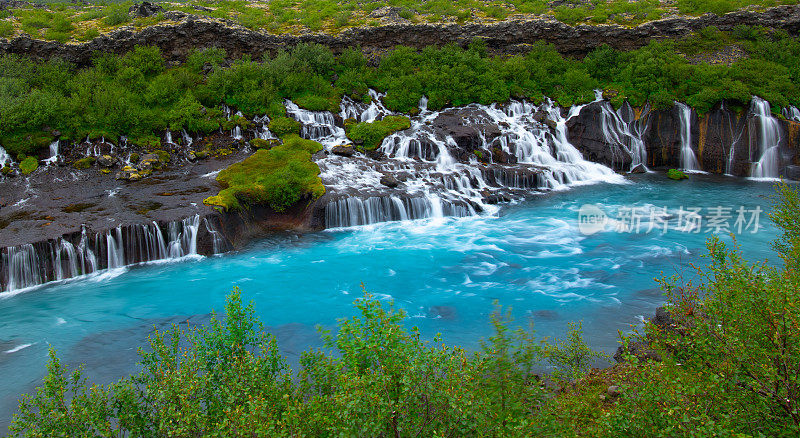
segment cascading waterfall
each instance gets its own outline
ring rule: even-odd
[[[758,160],[753,164],[751,176],[757,178],[778,178],[780,166],[780,152],[779,147],[781,139],[780,132],[780,126],[778,120],[772,116],[769,102],[757,97],[753,97],[751,108],[751,112],[754,116],[751,120],[758,125],[757,134],[757,144]],[[751,144],[751,157],[754,156]]]
[[[603,100],[600,104],[601,112],[601,126],[606,142],[612,145],[614,155],[625,153],[631,158],[631,170],[640,165],[644,166],[647,161],[646,148],[642,136],[646,129],[646,116],[648,108],[642,110],[642,116],[637,119],[631,107],[623,105],[619,110],[614,111],[610,103]]]
[[[197,255],[197,240],[200,217],[196,215],[180,221],[171,222],[164,227],[155,222],[148,224],[125,225],[91,236],[84,228],[79,236],[66,237],[44,242],[7,247],[0,250],[0,291],[10,292],[39,285],[47,282],[63,280],[93,273],[108,269],[115,269],[139,263]],[[224,248],[224,239],[217,235],[219,243],[215,237],[214,251]]]
[[[298,121],[302,124],[301,133],[301,137],[319,142],[326,146],[335,145],[347,141],[344,129],[340,127],[336,126],[333,114],[327,111],[321,111],[319,112],[302,109],[294,103],[287,100],[285,103],[288,115]]]
[[[12,161],[11,157],[7,152],[1,145],[0,147],[0,167],[2,167],[11,163]]]
[[[49,145],[50,157],[42,161],[49,164],[54,164],[58,161],[59,155],[59,140],[55,140]]]
[[[347,227],[379,222],[445,216],[466,216],[497,209],[484,201],[495,192],[517,190],[519,198],[531,190],[564,188],[568,185],[600,180],[617,182],[623,179],[603,165],[586,161],[575,147],[567,139],[566,120],[579,113],[580,107],[573,108],[565,119],[557,105],[550,100],[539,106],[524,102],[514,101],[507,105],[475,105],[447,110],[471,115],[462,124],[470,126],[483,124],[497,126],[501,134],[489,142],[481,131],[477,135],[482,143],[474,156],[470,154],[466,163],[461,149],[452,136],[444,135],[431,125],[442,113],[427,110],[427,101],[423,98],[420,102],[421,113],[412,119],[410,129],[388,135],[376,152],[387,158],[378,163],[365,159],[347,160],[331,155],[318,161],[322,171],[321,176],[333,199],[325,207],[325,223],[327,227]],[[287,112],[303,124],[303,136],[320,142],[327,150],[336,145],[349,142],[342,129],[335,126],[332,114],[302,110],[292,103],[287,101]],[[340,117],[372,122],[390,113],[380,102],[380,95],[372,91],[372,102],[368,105],[346,99],[342,102]],[[395,175],[403,180],[402,188],[389,191],[381,184],[381,177]],[[496,147],[516,159],[508,165],[496,165],[491,158]],[[550,120],[551,127],[541,121],[542,113]],[[485,157],[484,162],[478,162],[476,155]],[[459,160],[453,153],[461,153]]]
[[[680,138],[681,144],[680,165],[681,169],[688,171],[698,171],[701,169],[693,149],[692,149],[691,126],[691,108],[687,105],[680,102],[675,102],[676,106],[678,107],[680,124]]]
[[[799,122],[800,122],[800,109],[794,106],[791,106],[787,108],[784,108],[782,112],[785,118],[792,121]]]
[[[469,204],[459,205],[448,201],[444,201],[435,194],[424,198],[402,198],[395,196],[378,196],[365,199],[354,197],[348,197],[333,201],[326,206],[326,214],[325,223],[328,228],[349,227],[390,221],[411,220],[424,218],[459,217],[465,217],[475,215],[475,211]]]

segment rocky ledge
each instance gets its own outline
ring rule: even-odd
[[[257,59],[265,53],[271,53],[302,43],[318,43],[329,47],[336,52],[352,47],[360,47],[368,53],[379,53],[399,45],[421,48],[427,46],[454,43],[464,46],[475,38],[483,39],[494,54],[505,54],[525,52],[528,45],[538,42],[552,43],[563,55],[582,56],[604,44],[623,50],[639,48],[653,40],[664,39],[679,39],[707,26],[714,26],[726,32],[738,25],[761,26],[797,34],[800,29],[800,5],[770,7],[762,11],[738,11],[719,16],[710,13],[699,17],[676,16],[629,27],[617,25],[581,25],[571,26],[552,19],[534,18],[514,18],[490,24],[410,24],[396,23],[371,27],[349,28],[338,34],[310,33],[295,35],[276,35],[261,31],[254,31],[224,20],[217,20],[176,11],[166,12],[167,24],[154,25],[137,31],[132,27],[123,27],[82,44],[69,44],[33,39],[26,35],[0,40],[0,53],[22,54],[37,59],[62,58],[79,65],[88,65],[94,52],[125,53],[137,45],[158,46],[167,59],[173,62],[182,62],[191,50],[215,47],[225,49],[229,57],[238,58],[247,54]]]

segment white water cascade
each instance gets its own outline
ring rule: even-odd
[[[55,140],[49,145],[50,157],[43,161],[49,164],[54,164],[58,161],[59,155],[59,140]]]
[[[691,113],[692,109],[687,105],[681,102],[675,102],[679,112],[681,149],[680,160],[680,168],[687,171],[699,171],[701,168],[694,151],[692,148],[691,127]]]
[[[789,106],[791,107],[785,108],[782,110],[783,114],[786,119],[796,122],[800,122],[800,109],[794,106]]]
[[[0,167],[2,167],[11,163],[12,161],[11,157],[7,152],[1,145],[0,147]]]
[[[758,124],[756,144],[758,156],[757,161],[753,164],[751,176],[755,178],[778,178],[780,167],[780,152],[779,148],[781,139],[780,132],[780,126],[778,120],[772,116],[769,102],[754,96],[751,105],[751,111],[754,116],[752,120]],[[753,156],[753,150],[751,142],[751,156]]]
[[[84,228],[79,236],[66,237],[34,244],[24,244],[0,249],[0,292],[12,292],[52,281],[58,281],[98,272],[107,269],[116,269],[139,263],[197,255],[197,239],[200,222],[199,214],[180,221],[169,222],[165,227],[155,223],[120,226],[102,233],[90,234]],[[224,240],[211,226],[209,230],[214,236],[214,251],[224,249]]]
[[[579,112],[575,107],[565,118],[557,106],[549,101],[539,106],[524,102],[513,101],[507,105],[473,105],[436,112],[427,110],[424,99],[420,104],[422,112],[411,120],[411,129],[390,134],[375,152],[346,158],[331,154],[318,161],[329,200],[325,208],[325,226],[330,228],[363,225],[377,222],[451,216],[469,216],[498,209],[493,204],[502,200],[519,199],[536,190],[562,189],[570,185],[602,180],[619,182],[624,179],[605,166],[584,160],[580,152],[569,143],[566,132],[566,120]],[[320,142],[329,153],[334,146],[350,143],[342,128],[335,126],[332,113],[306,111],[287,101],[287,112],[303,124],[302,136]],[[383,106],[377,93],[371,92],[372,102],[368,105],[344,99],[339,116],[362,121],[378,120],[391,113]],[[460,146],[455,138],[439,127],[440,119],[462,118],[459,125],[476,128],[476,136]],[[398,183],[388,187],[383,182],[387,178]]]
[[[645,145],[642,137],[647,128],[646,117],[649,110],[648,106],[644,108],[641,115],[637,118],[633,110],[629,105],[624,105],[615,112],[610,103],[603,100],[600,104],[601,110],[601,128],[606,142],[612,145],[613,160],[612,167],[616,167],[616,161],[623,162],[621,154],[625,154],[631,158],[631,170],[640,165],[645,166],[647,161],[647,154]]]

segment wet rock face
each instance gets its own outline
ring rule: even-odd
[[[736,25],[762,26],[795,34],[800,30],[800,6],[779,6],[762,12],[750,11],[733,12],[720,17],[710,14],[699,17],[673,17],[647,23],[631,28],[614,25],[592,26],[588,25],[570,26],[560,22],[544,19],[515,19],[489,24],[412,24],[394,21],[391,9],[385,15],[387,24],[381,26],[348,29],[337,35],[313,34],[289,35],[272,35],[177,11],[166,12],[164,17],[177,23],[149,27],[137,33],[127,26],[83,44],[62,44],[58,42],[35,40],[24,35],[10,40],[0,39],[0,53],[23,54],[39,60],[59,57],[80,65],[88,65],[95,51],[121,53],[129,51],[136,45],[154,45],[160,47],[168,61],[184,61],[191,50],[213,47],[223,48],[233,60],[247,53],[257,60],[266,52],[273,53],[299,43],[313,42],[323,44],[338,52],[350,47],[360,46],[367,52],[378,53],[399,45],[421,48],[426,46],[453,43],[465,46],[475,37],[483,39],[491,52],[498,54],[524,53],[530,44],[541,41],[552,44],[562,53],[574,56],[582,56],[604,44],[623,50],[639,48],[656,39],[676,39],[684,37],[697,30],[713,25],[724,31],[732,30]],[[135,13],[153,13],[155,5],[144,9],[144,3],[138,6]]]
[[[568,138],[587,160],[603,164],[615,170],[627,170],[631,168],[632,158],[629,154],[620,153],[611,147],[603,131],[603,117],[601,104],[596,102],[588,105],[582,109],[578,115],[567,121]]]
[[[644,138],[647,149],[648,167],[658,168],[663,167],[676,168],[680,167],[681,135],[680,117],[677,113],[678,107],[676,106],[669,110],[653,110],[649,115],[648,129]],[[699,130],[696,115],[693,119],[691,138],[696,151]]]

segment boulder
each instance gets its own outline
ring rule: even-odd
[[[113,157],[109,155],[101,155],[101,156],[97,158],[97,164],[101,167],[105,168],[109,168],[114,167],[116,163]]]
[[[352,157],[355,153],[355,148],[350,145],[337,145],[332,148],[331,151],[333,154],[346,157]]]
[[[165,10],[159,5],[144,1],[143,3],[137,4],[132,5],[129,9],[129,14],[134,17],[149,17]]]
[[[195,152],[191,150],[189,150],[184,153],[184,157],[189,161],[193,162],[197,160],[197,156]]]
[[[642,174],[647,172],[646,168],[643,163],[639,163],[632,168],[631,169],[629,173],[634,174]]]
[[[388,174],[384,174],[380,179],[380,183],[385,186],[392,188],[398,187],[397,186],[401,183],[393,176]]]

